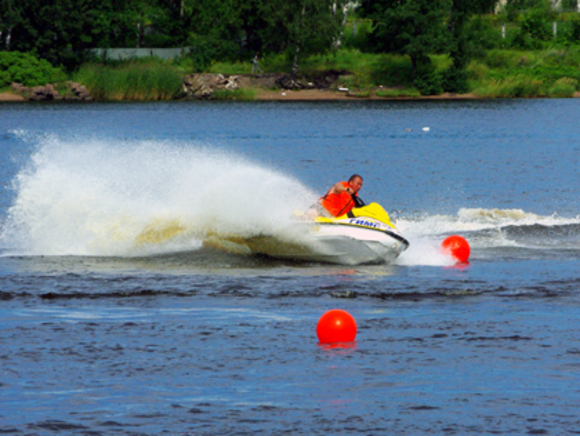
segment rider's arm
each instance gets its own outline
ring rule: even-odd
[[[340,181],[333,186],[332,191],[335,194],[339,194],[346,191],[349,193],[352,193],[352,189],[350,187],[346,187],[346,189]]]

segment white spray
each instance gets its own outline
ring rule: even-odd
[[[196,249],[207,234],[242,237],[286,231],[295,209],[305,209],[317,196],[292,178],[249,161],[233,153],[213,150],[191,144],[179,144],[155,141],[147,142],[91,141],[69,142],[54,138],[42,140],[28,167],[20,172],[14,182],[17,198],[9,210],[0,237],[0,246],[29,254],[131,256],[151,254],[170,251]]]

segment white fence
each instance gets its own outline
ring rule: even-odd
[[[189,52],[191,48],[185,47],[179,48],[103,48],[91,49],[88,51],[105,60],[122,60],[145,57],[155,56],[162,59],[168,60],[173,59]]]

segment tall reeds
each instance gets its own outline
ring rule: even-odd
[[[115,66],[109,66],[97,64],[84,65],[75,75],[75,80],[86,85],[93,98],[98,100],[115,101],[171,100],[181,91],[183,76],[171,66],[157,63],[128,63]]]

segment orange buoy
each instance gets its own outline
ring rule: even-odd
[[[459,262],[467,262],[470,255],[470,248],[469,244],[466,239],[462,237],[457,235],[447,237],[442,243],[441,248],[442,253],[446,254],[451,256]]]
[[[356,323],[353,317],[346,311],[338,309],[333,309],[322,315],[317,324],[317,336],[321,344],[337,342],[350,342],[355,340],[357,329]]]

